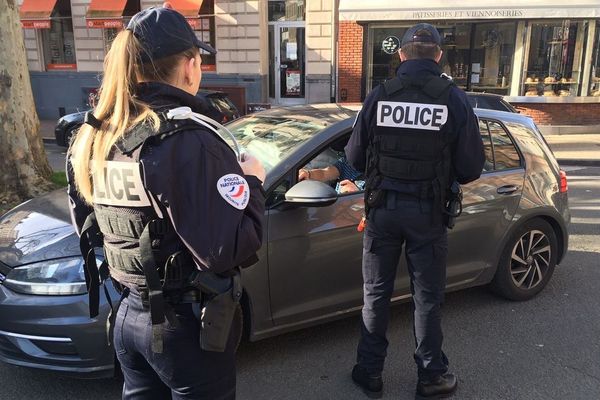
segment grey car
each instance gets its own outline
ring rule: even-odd
[[[268,172],[264,186],[267,193],[264,241],[257,264],[243,271],[244,293],[242,304],[246,333],[252,341],[344,317],[360,310],[362,303],[362,236],[356,228],[364,209],[362,192],[337,194],[335,182],[297,181],[299,168],[329,166],[344,156],[342,150],[350,135],[356,111],[331,104],[277,108],[244,117],[228,125],[242,146],[262,160]],[[554,268],[564,257],[568,243],[567,226],[569,218],[566,177],[532,120],[519,114],[478,109],[480,131],[485,144],[487,160],[481,179],[464,186],[464,209],[449,237],[448,291],[489,284],[494,291],[511,300],[526,300],[540,292],[551,278]],[[0,359],[11,364],[62,371],[88,377],[112,375],[115,365],[113,350],[107,346],[105,323],[110,306],[103,298],[99,318],[89,319],[81,257],[78,252],[78,240],[71,226],[65,192],[57,191],[18,206],[0,218]],[[399,264],[393,300],[397,302],[410,299],[409,281],[405,261]],[[109,294],[115,299],[116,295],[108,284]]]

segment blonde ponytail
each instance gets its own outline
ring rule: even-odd
[[[102,121],[101,129],[97,129],[87,124],[82,125],[73,141],[69,152],[74,175],[75,185],[81,197],[88,203],[92,204],[93,192],[92,176],[101,177],[105,162],[116,142],[133,126],[144,122],[157,131],[160,124],[159,117],[148,105],[134,96],[135,85],[147,81],[168,82],[181,58],[190,58],[198,54],[198,49],[191,49],[174,56],[145,64],[139,63],[139,56],[144,49],[132,32],[124,29],[116,36],[104,61],[104,73],[97,105],[93,113],[96,119]]]

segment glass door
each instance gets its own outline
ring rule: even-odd
[[[304,22],[282,22],[273,24],[269,28],[270,61],[269,92],[272,101],[277,104],[305,104],[305,33]]]

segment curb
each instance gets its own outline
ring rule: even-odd
[[[571,166],[591,166],[596,167],[600,166],[600,160],[586,159],[557,159],[558,162],[560,166],[566,165]]]

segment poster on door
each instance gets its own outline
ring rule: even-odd
[[[301,95],[301,70],[286,70],[286,95],[291,96],[297,96]]]

